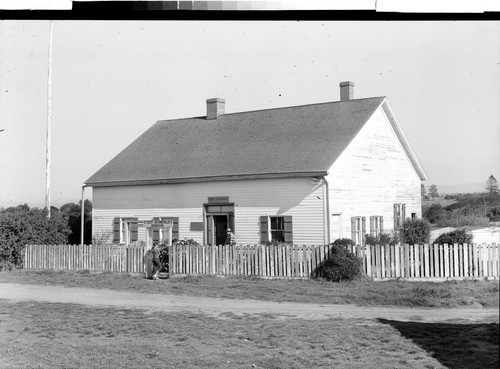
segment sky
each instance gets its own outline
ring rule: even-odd
[[[436,184],[439,191],[482,191],[487,178],[492,174],[500,181],[500,22],[492,21],[383,21],[377,22],[341,21],[221,21],[91,21],[55,20],[53,26],[51,93],[51,205],[60,207],[63,203],[80,201],[82,184],[94,173],[158,120],[206,115],[206,98],[220,97],[226,99],[226,113],[335,101],[339,100],[339,82],[354,81],[354,98],[387,96],[404,131],[429,177],[424,185]],[[45,202],[49,32],[50,20],[0,20],[0,131],[0,185],[0,208],[25,203],[42,208]],[[85,198],[91,198],[91,189],[86,189]]]

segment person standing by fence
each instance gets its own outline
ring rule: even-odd
[[[228,245],[235,245],[236,243],[236,239],[235,235],[230,228],[227,229],[227,234],[225,244]]]

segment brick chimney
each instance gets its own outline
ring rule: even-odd
[[[339,84],[340,88],[340,101],[348,101],[354,99],[354,83],[350,81],[344,81]]]
[[[221,114],[222,116],[225,112],[225,100],[220,98],[212,98],[206,100],[207,106],[207,112],[206,119],[208,120],[217,119]]]

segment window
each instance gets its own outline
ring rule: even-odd
[[[293,243],[293,235],[292,216],[260,216],[260,229],[261,235],[260,239],[261,243],[274,242],[278,242]]]
[[[411,219],[417,219],[417,214],[413,212],[412,214],[411,212]]]
[[[282,217],[270,217],[270,241],[275,242],[284,242],[284,218]]]
[[[138,218],[124,218],[116,217],[113,221],[113,243],[128,244],[138,240]]]
[[[381,216],[371,216],[370,219],[370,235],[374,237],[378,237],[382,232],[383,234],[383,217]]]
[[[406,217],[405,214],[405,204],[399,203],[395,204],[394,205],[394,230],[398,229],[402,224]]]
[[[358,216],[359,217],[352,217],[351,220],[351,238],[353,242],[357,245],[363,245],[364,243],[365,234],[366,230],[366,219],[367,218]]]
[[[151,232],[148,232],[148,237],[150,236],[153,243],[160,243],[167,242],[168,244],[172,244],[174,239],[177,240],[179,239],[179,217],[153,217],[152,220],[154,222],[163,222],[172,224],[170,226],[156,227],[150,228]]]

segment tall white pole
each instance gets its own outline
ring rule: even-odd
[[[84,194],[85,186],[82,186],[81,199],[81,246],[85,245],[84,244],[84,214],[85,216],[84,209]]]
[[[47,119],[46,152],[46,187],[45,206],[48,212],[48,216],[50,219],[51,212],[50,205],[51,207],[50,194],[50,164],[51,142],[51,89],[52,67],[52,43],[53,25],[52,20],[50,20],[49,43],[48,66],[48,72],[47,95]]]

